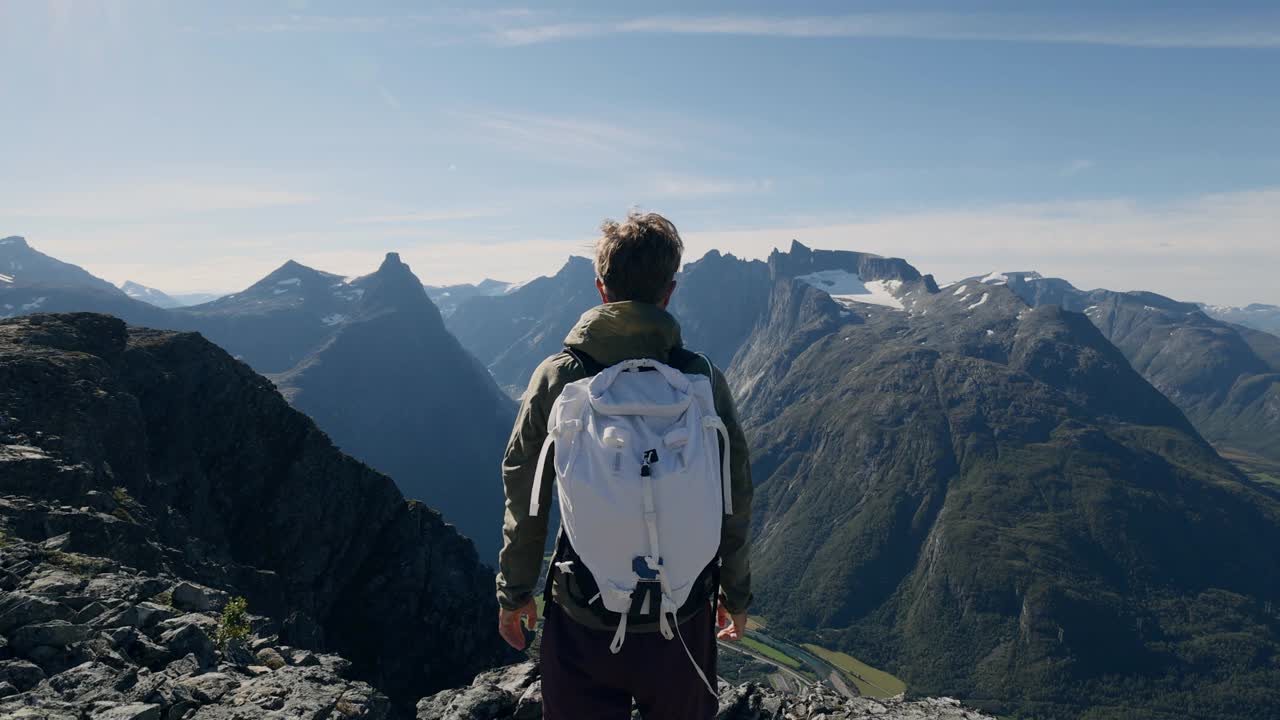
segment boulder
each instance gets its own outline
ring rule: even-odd
[[[226,674],[217,672],[212,672],[191,677],[181,681],[180,685],[188,690],[194,698],[204,704],[211,704],[219,702],[223,697],[241,685],[238,680]]]
[[[179,656],[189,654],[195,655],[203,663],[207,663],[212,660],[215,650],[214,643],[204,629],[197,622],[173,626],[169,629],[163,631],[159,638],[159,644],[166,648],[172,653]],[[167,623],[176,622],[180,618],[165,622]]]
[[[161,706],[154,704],[133,703],[102,710],[91,716],[93,720],[162,720]]]
[[[90,629],[87,625],[74,624],[64,620],[52,620],[52,621],[20,627],[11,634],[10,639],[15,652],[21,655],[29,653],[35,648],[43,646],[54,648],[62,648],[85,639],[90,634]]]
[[[284,667],[288,664],[279,652],[273,648],[267,647],[258,651],[256,657],[260,664],[273,670],[277,670]]]
[[[71,609],[54,600],[39,596],[15,592],[9,592],[0,597],[0,634],[8,634],[17,627],[55,620],[70,620],[73,616]]]
[[[7,682],[22,691],[27,691],[45,679],[46,674],[40,667],[26,660],[9,660],[0,662],[0,682]]]
[[[188,582],[181,582],[172,588],[171,592],[173,605],[179,609],[194,612],[205,612],[219,610],[226,603],[228,598],[227,593]]]

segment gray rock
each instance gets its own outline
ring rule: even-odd
[[[29,576],[26,589],[30,594],[52,597],[63,597],[77,593],[89,582],[84,578],[67,571],[46,566],[42,566],[41,572],[33,578]]]
[[[103,492],[93,490],[85,493],[85,503],[91,508],[99,512],[109,514],[116,510],[117,504],[111,496]]]
[[[273,670],[277,670],[284,667],[288,664],[276,649],[268,647],[260,650],[256,653],[256,657],[260,664]]]
[[[238,680],[224,673],[213,672],[199,675],[184,680],[179,684],[188,690],[194,698],[205,704],[217,703],[228,693],[241,685]]]
[[[122,705],[100,711],[92,716],[92,720],[162,720],[161,705],[151,704],[133,703],[126,705]]]
[[[191,623],[176,626],[162,632],[159,638],[159,643],[175,655],[193,654],[203,662],[207,663],[213,658],[215,649],[214,644],[207,633],[199,624]]]
[[[22,660],[9,660],[0,662],[0,681],[7,682],[16,687],[21,691],[27,691],[45,679],[46,674],[40,667],[28,661]]]
[[[749,683],[736,687],[722,683],[717,720],[850,720],[857,718],[877,717],[883,720],[992,720],[988,716],[963,708],[958,701],[943,698],[908,702],[901,699],[879,700],[864,698],[844,698],[825,688],[814,687],[797,694],[784,694]],[[416,720],[538,720],[542,717],[540,681],[535,663],[527,663],[479,675],[470,687],[440,693],[418,702]]]
[[[80,624],[86,624],[104,614],[109,609],[100,602],[94,601],[82,608],[74,617],[74,622]]]
[[[6,698],[19,693],[20,691],[13,685],[6,681],[0,681],[0,699]]]
[[[85,639],[90,634],[90,628],[85,625],[75,624],[62,620],[53,620],[48,622],[29,625],[19,628],[11,634],[10,639],[16,653],[25,654],[38,647],[43,646],[62,648]]]
[[[182,582],[171,589],[173,605],[178,609],[196,612],[206,612],[220,609],[227,601],[227,593],[188,582]]]
[[[69,532],[48,538],[48,539],[39,544],[43,549],[49,551],[67,551],[71,546],[71,536]]]
[[[17,592],[12,592],[0,597],[0,634],[8,634],[18,627],[55,620],[68,620],[74,616],[71,609],[51,599]]]

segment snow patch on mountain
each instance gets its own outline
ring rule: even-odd
[[[11,284],[14,283],[14,277],[4,274],[0,274],[0,282]]]
[[[968,310],[973,310],[981,306],[986,303],[990,296],[990,293],[983,293],[982,297],[976,302],[968,306]]]
[[[1008,283],[1008,276],[1002,273],[994,272],[979,280],[982,284],[991,284],[1002,285]]]
[[[823,291],[842,304],[856,303],[877,305],[901,310],[905,309],[903,304],[895,294],[902,284],[899,280],[881,280],[865,281],[857,274],[842,270],[825,270],[805,275],[797,276],[797,280]]]
[[[321,318],[321,320],[325,325],[334,326],[345,322],[349,319],[347,315],[334,313]]]
[[[298,278],[291,278],[287,279],[281,280],[275,284],[285,286],[295,286],[300,285],[302,279]]]

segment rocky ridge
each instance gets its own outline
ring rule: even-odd
[[[0,323],[0,524],[6,550],[0,606],[35,604],[47,610],[0,625],[11,650],[36,665],[52,684],[75,664],[112,661],[123,673],[138,665],[157,672],[168,666],[129,653],[101,645],[99,633],[128,625],[90,626],[80,613],[95,603],[127,612],[168,589],[181,605],[180,580],[247,599],[249,610],[268,619],[259,636],[278,635],[278,644],[323,653],[341,653],[350,663],[350,677],[365,680],[403,708],[424,694],[469,681],[479,671],[511,659],[493,630],[492,574],[479,563],[473,546],[429,507],[404,500],[390,479],[340,453],[309,419],[291,408],[269,382],[198,335],[133,329],[105,315],[36,315]],[[189,638],[204,671],[226,661],[208,652],[209,621],[191,618]],[[67,648],[81,642],[98,643],[85,654],[43,651],[39,647]],[[39,627],[54,620],[88,628]],[[158,658],[163,654],[149,645],[137,645]],[[209,601],[199,609],[217,611],[219,602]]]
[[[895,699],[845,698],[823,687],[814,687],[801,694],[784,694],[750,683],[734,686],[721,681],[717,720],[846,720],[873,717],[883,720],[991,720],[987,716],[965,708],[957,701],[948,698],[915,700]],[[542,718],[540,676],[533,662],[481,674],[468,688],[444,692],[422,700],[417,707],[417,720],[538,720]]]

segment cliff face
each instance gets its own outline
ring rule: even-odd
[[[403,706],[432,691],[470,681],[476,672],[508,658],[493,628],[492,575],[478,563],[474,547],[427,506],[406,502],[390,479],[341,454],[308,418],[291,409],[269,382],[198,335],[132,329],[105,315],[37,315],[0,323],[0,496],[5,504],[0,520],[11,543],[38,543],[56,537],[59,550],[91,558],[78,564],[92,585],[96,566],[123,567],[151,592],[135,594],[139,600],[182,578],[247,599],[251,612],[264,617],[284,645],[340,653],[354,661],[351,676],[366,680]],[[10,569],[5,602],[15,593],[47,596],[46,601],[75,612],[82,600]]]

